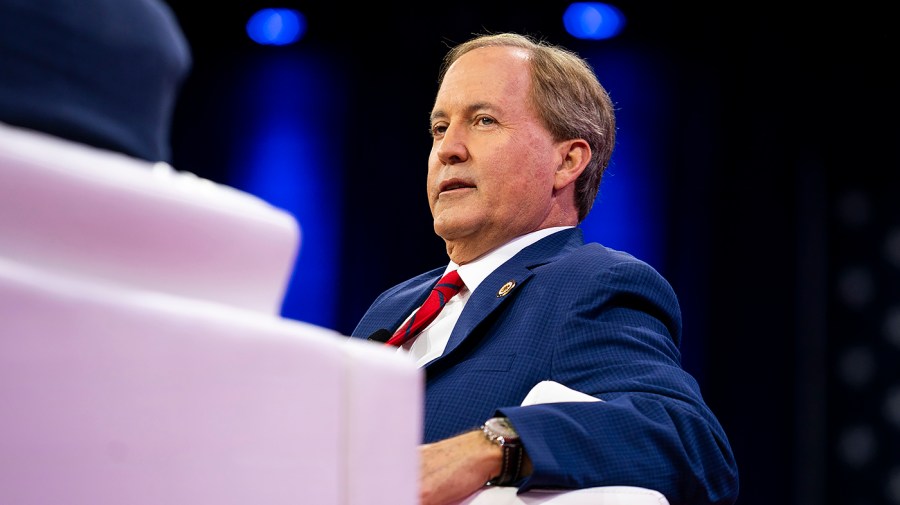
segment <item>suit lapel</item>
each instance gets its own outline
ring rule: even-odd
[[[412,311],[421,306],[441,276],[445,267],[440,267],[417,277],[398,291],[383,299],[377,312],[390,315],[390,319],[373,322],[376,328],[385,328],[392,332],[401,325]]]

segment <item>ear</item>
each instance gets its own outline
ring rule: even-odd
[[[558,148],[562,160],[555,174],[554,189],[558,191],[575,182],[584,170],[591,157],[591,150],[589,144],[584,139],[571,139],[559,143]]]

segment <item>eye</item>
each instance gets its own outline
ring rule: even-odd
[[[430,134],[434,137],[441,137],[446,131],[447,127],[446,123],[441,122],[431,125],[430,130]]]
[[[483,116],[477,116],[475,120],[476,124],[480,126],[490,126],[496,123],[493,117],[481,115]]]

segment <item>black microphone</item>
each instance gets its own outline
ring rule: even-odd
[[[391,338],[392,334],[389,330],[383,328],[377,330],[368,337],[368,340],[381,343],[385,343]]]

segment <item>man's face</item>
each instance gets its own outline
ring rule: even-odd
[[[466,53],[450,67],[437,94],[432,114],[431,127],[434,138],[428,164],[428,196],[436,233],[446,241],[451,259],[459,263],[466,263],[520,235],[545,227],[552,211],[554,172],[562,164],[563,155],[538,117],[529,99],[530,79],[525,51],[508,47],[484,47]]]

